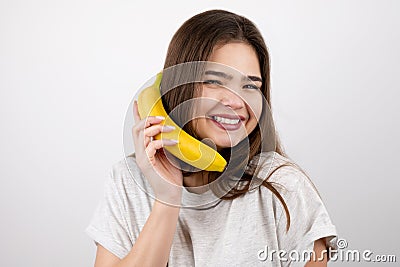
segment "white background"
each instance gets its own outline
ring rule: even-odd
[[[256,24],[263,34],[271,55],[272,71],[272,108],[278,131],[287,153],[308,172],[320,191],[340,236],[346,239],[351,249],[370,249],[376,254],[400,254],[398,249],[399,231],[399,149],[400,45],[400,2],[384,0],[296,1],[176,1],[152,2],[88,0],[56,1],[2,0],[0,4],[0,161],[0,213],[0,266],[92,266],[95,258],[95,245],[83,232],[103,194],[103,184],[112,165],[123,158],[122,137],[124,118],[129,104],[137,89],[162,68],[169,42],[173,34],[184,21],[203,10],[221,8],[246,16]],[[333,266],[352,266],[356,263],[334,263]]]

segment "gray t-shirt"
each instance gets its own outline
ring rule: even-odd
[[[327,246],[336,249],[336,230],[320,197],[310,181],[302,172],[291,166],[285,166],[273,173],[269,181],[279,183],[278,190],[282,195],[289,209],[291,221],[290,230],[286,232],[286,216],[282,204],[274,194],[263,185],[233,200],[220,200],[200,209],[181,208],[168,263],[168,267],[177,266],[304,266],[305,261],[300,261],[303,255],[312,250],[314,241],[326,236]],[[137,166],[133,155],[113,165],[111,173],[105,184],[104,197],[98,206],[89,225],[85,231],[91,238],[121,259],[128,254],[139,235],[150,213],[154,200],[147,192],[153,193],[150,185]],[[267,177],[272,166],[276,166],[290,160],[274,152],[261,153],[259,177]],[[194,193],[185,189],[183,198],[191,203],[203,203],[210,202],[216,198],[211,190],[201,194]]]

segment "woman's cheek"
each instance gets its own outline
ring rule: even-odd
[[[254,99],[249,99],[248,104],[248,111],[251,118],[255,118],[258,121],[261,115],[262,111],[262,100],[257,98],[252,98]]]

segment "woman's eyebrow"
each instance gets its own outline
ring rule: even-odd
[[[233,76],[228,74],[224,72],[217,71],[211,70],[207,70],[206,72],[205,70],[205,75],[213,75],[224,78],[230,80],[234,79],[233,78]],[[249,75],[251,76],[243,76],[242,80],[245,81],[247,80],[258,81],[262,83],[262,81],[261,77],[257,76],[255,76]]]
[[[208,71],[205,71],[205,75],[213,75],[227,79],[231,80],[234,77],[226,73],[217,71],[210,70],[206,70]]]
[[[244,79],[249,79],[253,81],[258,81],[262,83],[262,78],[257,76],[246,76],[248,77],[244,77]]]

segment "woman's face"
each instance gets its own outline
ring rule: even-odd
[[[222,46],[215,47],[208,61],[216,63],[208,63],[202,78],[202,90],[200,98],[195,107],[196,113],[201,115],[193,120],[193,124],[196,132],[201,139],[209,138],[214,142],[218,149],[232,147],[236,145],[245,138],[255,129],[262,111],[262,94],[260,90],[262,83],[260,70],[260,66],[256,52],[250,45],[243,43],[229,43]]]

